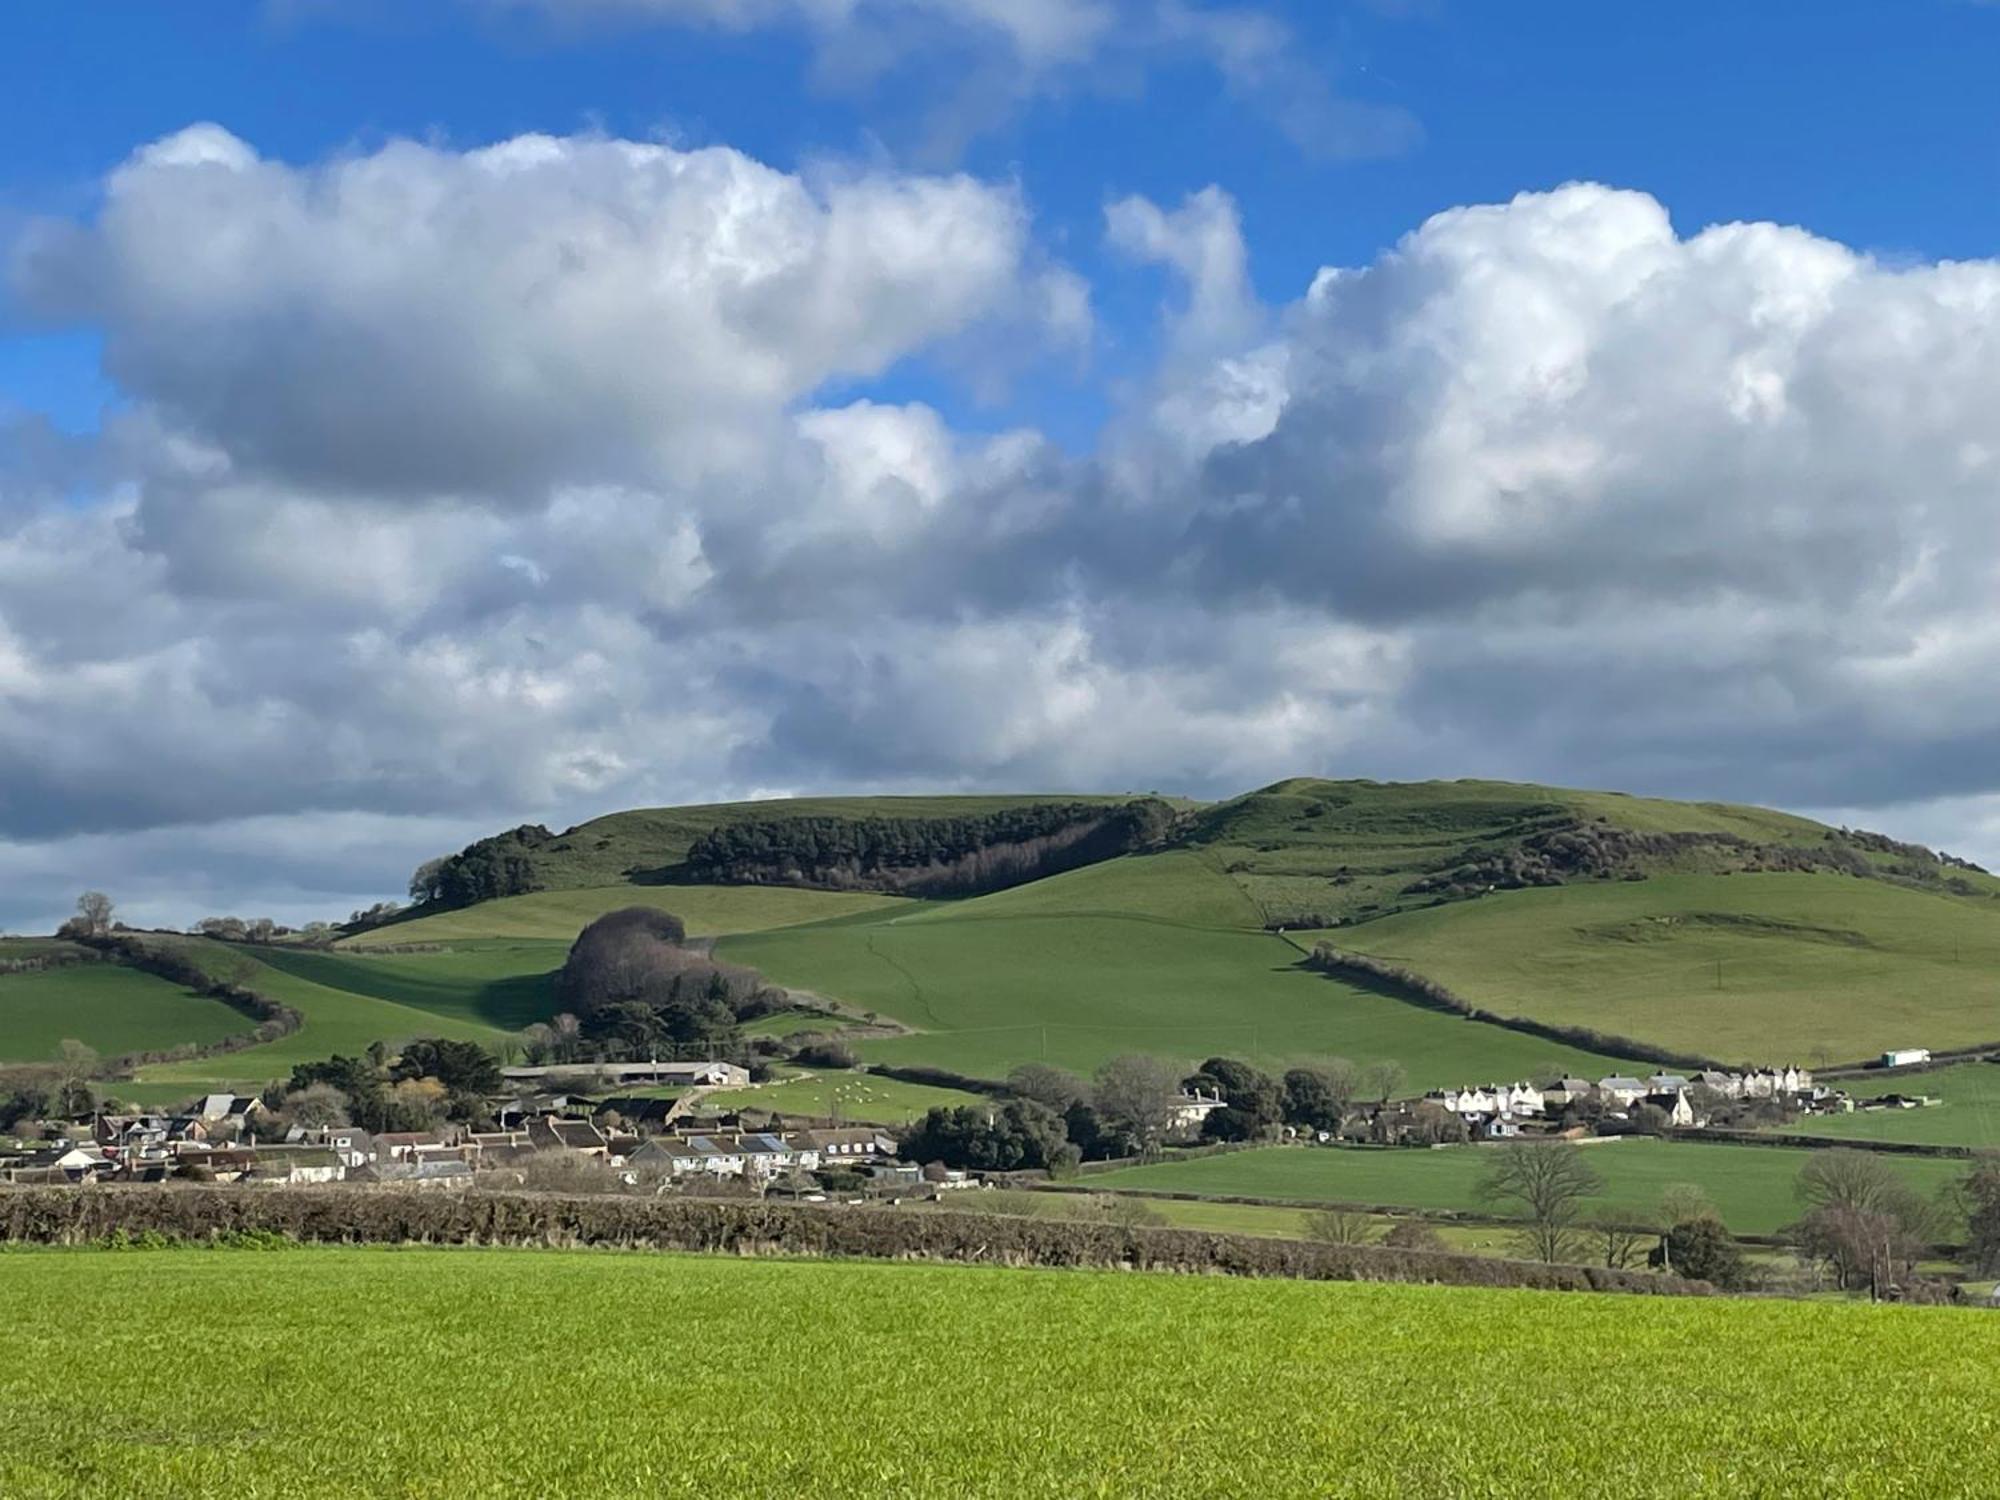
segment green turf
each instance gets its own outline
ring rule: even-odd
[[[1974,1062],[1913,1074],[1885,1074],[1878,1078],[1837,1080],[1835,1086],[1845,1089],[1859,1101],[1892,1092],[1910,1096],[1927,1095],[1943,1101],[1933,1106],[1907,1109],[1887,1108],[1831,1116],[1814,1115],[1787,1128],[1795,1133],[1846,1139],[1966,1146],[1983,1150],[2000,1150],[2000,1063]]]
[[[1336,1054],[1362,1063],[1390,1057],[1405,1065],[1412,1088],[1570,1068],[1609,1072],[1613,1060],[1376,996],[1303,969],[1298,949],[1265,933],[1192,928],[1146,917],[1010,915],[1005,893],[909,916],[731,938],[719,946],[723,956],[758,968],[779,983],[810,989],[902,1021],[918,1034],[860,1042],[857,1049],[868,1060],[944,1067],[976,1077],[1002,1078],[1018,1062],[1042,1059],[1088,1072],[1110,1056],[1137,1050],[1192,1062],[1220,1052],[1271,1064]]]
[[[1741,1063],[1857,1061],[1893,1047],[1950,1048],[2000,1039],[2000,907],[1828,874],[1746,874],[1730,876],[1683,876],[1505,892],[1325,934],[1339,945],[1407,965],[1496,1013],[1596,1029]]]
[[[39,1061],[49,1058],[63,1039],[74,1038],[94,1048],[105,1057],[136,1051],[164,1051],[186,1043],[207,1044],[250,1030],[256,1023],[236,1010],[152,975],[108,962],[90,962],[36,972],[0,975],[0,1062]]]
[[[794,1262],[533,1251],[323,1249],[294,1252],[37,1252],[7,1258],[8,1317],[0,1327],[0,1493],[47,1500],[148,1500],[160,1496],[608,1496],[1542,1495],[1963,1494],[1981,1492],[2000,1427],[1990,1392],[2000,1357],[2000,1320],[1978,1312],[1714,1299],[1669,1299],[920,1265]]]
[[[790,1115],[837,1118],[858,1123],[900,1125],[918,1117],[934,1106],[954,1107],[985,1102],[981,1096],[950,1089],[917,1084],[856,1072],[820,1071],[735,1090],[721,1090],[703,1096],[697,1110],[704,1112],[749,1108]]]
[[[257,958],[272,968],[322,986],[389,1001],[455,1019],[512,1030],[549,1018],[555,1011],[554,981],[567,953],[567,944],[520,940],[459,943],[440,953],[375,954],[274,947],[256,949]]]
[[[469,939],[524,939],[569,942],[596,917],[624,907],[651,906],[672,912],[683,920],[691,937],[757,931],[911,904],[902,898],[862,892],[831,892],[762,886],[626,885],[548,891],[500,899],[374,929],[347,941],[342,946],[362,949],[413,944],[456,943]]]
[[[1123,1169],[1091,1178],[1091,1185],[1123,1189],[1149,1189],[1306,1202],[1344,1202],[1428,1211],[1479,1212],[1511,1217],[1507,1209],[1481,1203],[1474,1189],[1495,1147],[1469,1146],[1430,1150],[1275,1147]],[[1702,1187],[1730,1228],[1740,1234],[1772,1235],[1801,1216],[1794,1183],[1812,1154],[1803,1150],[1624,1139],[1583,1147],[1605,1186],[1591,1203],[1625,1211],[1651,1211],[1668,1185],[1688,1182]],[[1964,1176],[1965,1162],[1937,1158],[1897,1157],[1892,1166],[1916,1188],[1929,1196]]]
[[[249,950],[191,938],[178,940],[194,958],[218,977],[231,980],[299,1010],[307,1023],[299,1030],[272,1043],[213,1058],[146,1066],[139,1071],[138,1081],[147,1085],[183,1085],[195,1093],[207,1088],[257,1088],[288,1076],[294,1064],[340,1053],[358,1056],[375,1040],[393,1044],[423,1036],[456,1037],[496,1044],[506,1040],[508,1032],[485,1023],[372,996],[334,989],[263,962]]]
[[[747,1037],[786,1037],[805,1032],[837,1032],[845,1023],[841,1018],[819,1011],[792,1008],[757,1017],[740,1025],[740,1031]]]

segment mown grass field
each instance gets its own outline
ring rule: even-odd
[[[855,1123],[899,1125],[920,1116],[934,1106],[953,1107],[984,1102],[980,1096],[961,1091],[899,1081],[858,1072],[814,1072],[741,1089],[719,1090],[704,1095],[699,1105],[702,1112],[749,1108],[789,1115],[838,1118]]]
[[[1492,1159],[1489,1147],[1469,1146],[1430,1150],[1273,1147],[1092,1174],[1089,1185],[1110,1189],[1146,1189],[1309,1202],[1342,1202],[1427,1211],[1477,1212],[1506,1218],[1519,1211],[1479,1201],[1475,1185]],[[1730,1229],[1739,1234],[1772,1235],[1802,1216],[1794,1188],[1798,1173],[1811,1156],[1808,1151],[1754,1146],[1707,1145],[1628,1139],[1583,1147],[1605,1186],[1587,1205],[1643,1215],[1656,1207],[1664,1189],[1678,1183],[1702,1187]],[[1931,1196],[1965,1175],[1967,1163],[1941,1158],[1893,1157],[1893,1168],[1919,1191]]]
[[[1608,1058],[1373,995],[1302,968],[1299,949],[1265,933],[1191,926],[1147,915],[1055,914],[1037,905],[1021,910],[1026,892],[1008,892],[912,914],[724,939],[721,956],[759,968],[779,983],[812,990],[901,1021],[917,1034],[860,1042],[858,1050],[871,1061],[939,1066],[977,1077],[1000,1078],[1019,1062],[1042,1059],[1087,1072],[1111,1056],[1136,1051],[1191,1061],[1223,1053],[1277,1066],[1294,1059],[1338,1054],[1362,1063],[1390,1057],[1403,1063],[1415,1088],[1569,1068],[1600,1074],[1619,1065]]]
[[[466,1016],[332,987],[264,962],[250,951],[190,937],[182,940],[190,954],[211,971],[297,1009],[306,1018],[303,1028],[274,1042],[215,1057],[148,1066],[139,1070],[138,1081],[154,1099],[213,1089],[253,1090],[288,1076],[294,1064],[340,1054],[359,1055],[375,1040],[393,1044],[422,1036],[456,1037],[496,1044],[506,1040],[507,1030]]]
[[[2000,1358],[2000,1319],[1982,1312],[859,1263],[792,1262],[538,1251],[315,1249],[276,1253],[35,1251],[5,1257],[9,1315],[0,1329],[0,1493],[49,1500],[346,1495],[1055,1496],[1098,1495],[1963,1494],[1983,1490],[2000,1424],[1990,1389]],[[1468,1379],[1499,1351],[1535,1378]],[[1700,1350],[1699,1375],[1665,1379]]]
[[[1810,1117],[1788,1128],[1794,1133],[1848,1139],[1963,1146],[2000,1151],[2000,1064],[1972,1062],[1916,1074],[1886,1075],[1879,1079],[1845,1081],[1840,1084],[1859,1101],[1889,1093],[1930,1096],[1943,1101],[1935,1106],[1907,1109],[1887,1108],[1842,1115]]]
[[[0,974],[0,1062],[46,1061],[66,1037],[82,1041],[107,1057],[125,1052],[166,1050],[185,1043],[207,1044],[250,1030],[255,1022],[224,1004],[143,972],[99,961],[38,972]]]
[[[625,907],[652,906],[679,915],[691,936],[752,932],[912,904],[906,898],[855,892],[832,892],[759,886],[726,886],[610,884],[586,888],[554,890],[506,898],[380,927],[344,941],[344,948],[366,949],[428,943],[457,943],[472,939],[518,939],[569,942],[596,917]]]
[[[1341,946],[1404,964],[1499,1014],[1581,1026],[1746,1064],[1861,1060],[1896,1046],[1947,1048],[2000,1040],[2000,905],[1828,874],[1686,875],[1504,892],[1322,934]]]

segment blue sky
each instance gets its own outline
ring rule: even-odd
[[[2000,90],[2000,5],[1967,0],[1772,0],[1644,5],[1516,0],[109,0],[0,12],[0,686],[0,928],[53,921],[83,884],[111,888],[138,919],[177,922],[219,910],[319,917],[391,895],[418,861],[524,819],[560,826],[620,806],[843,790],[1148,788],[1215,797],[1290,775],[1487,776],[1785,805],[2000,861],[2000,625]]]
[[[881,389],[944,401],[975,425],[1029,419],[1080,445],[1104,413],[1104,384],[1147,364],[1155,332],[1160,278],[1103,252],[1103,205],[1130,192],[1164,202],[1216,182],[1239,202],[1257,290],[1273,303],[1296,297],[1321,264],[1360,265],[1436,211],[1584,178],[1644,190],[1666,202],[1683,230],[1735,219],[1774,219],[1892,257],[1975,258],[2000,245],[2000,95],[1991,86],[2000,8],[1967,0],[1721,0],[1665,6],[1439,0],[1270,6],[1295,33],[1297,53],[1344,95],[1408,111],[1422,132],[1415,146],[1374,160],[1316,159],[1192,57],[1101,79],[1067,77],[949,155],[951,166],[1022,183],[1049,243],[1091,277],[1102,329],[1088,369],[1060,368],[1008,406],[974,403],[920,360]],[[825,159],[934,159],[919,121],[936,96],[907,73],[871,88],[815,79],[813,43],[795,26],[732,31],[601,19],[582,25],[434,0],[407,4],[219,0],[197,5],[126,3],[15,8],[0,25],[0,128],[13,146],[0,173],[0,215],[68,211],[88,203],[100,176],[138,145],[200,120],[218,121],[269,156],[304,163],[401,135],[473,146],[520,133],[592,131],[692,145],[723,143],[786,169]],[[17,311],[0,349],[0,398],[86,426],[108,395],[89,333],[29,336]]]

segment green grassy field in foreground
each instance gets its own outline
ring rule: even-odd
[[[653,906],[679,915],[691,936],[752,932],[914,904],[904,898],[861,892],[831,892],[760,886],[623,885],[549,891],[499,899],[377,928],[346,941],[344,947],[363,949],[389,946],[500,938],[569,942],[596,917],[625,907]]]
[[[1430,1150],[1276,1147],[1124,1169],[1088,1178],[1092,1188],[1149,1189],[1308,1202],[1336,1201],[1428,1211],[1480,1212],[1509,1217],[1508,1207],[1481,1204],[1474,1187],[1491,1159],[1491,1147],[1469,1146]],[[1587,1159],[1606,1185],[1589,1203],[1642,1214],[1653,1209],[1667,1186],[1685,1182],[1702,1187],[1730,1228],[1738,1234],[1772,1235],[1803,1214],[1794,1191],[1797,1175],[1811,1157],[1809,1151],[1755,1146],[1706,1145],[1627,1139],[1586,1146]],[[1897,1157],[1892,1167],[1921,1192],[1931,1195],[1965,1175],[1967,1162],[1940,1158]]]
[[[1943,1101],[1935,1106],[1906,1109],[1890,1108],[1839,1115],[1809,1117],[1788,1128],[1791,1132],[1844,1139],[1959,1145],[1985,1150],[2000,1150],[2000,1064],[1973,1062],[1916,1074],[1886,1074],[1879,1078],[1843,1080],[1840,1084],[1859,1101],[1891,1092],[1912,1096],[1926,1095]]]
[[[908,915],[732,938],[718,946],[723,957],[759,968],[778,983],[809,989],[904,1022],[918,1034],[864,1041],[857,1048],[870,1061],[940,1066],[977,1077],[1002,1078],[1017,1063],[1041,1058],[1086,1072],[1119,1053],[1140,1051],[1192,1062],[1219,1053],[1276,1066],[1305,1057],[1339,1055],[1363,1063],[1389,1057],[1404,1063],[1413,1088],[1574,1068],[1595,1077],[1622,1065],[1608,1058],[1367,993],[1302,968],[1300,952],[1282,939],[1259,932],[1190,926],[1146,916],[1021,912],[1030,888]]]
[[[1829,874],[1692,875],[1503,892],[1326,933],[1337,945],[1382,957],[1439,980],[1473,1003],[1500,1014],[1586,1027],[1744,1064],[1858,1060],[1897,1046],[1945,1048],[2000,1041],[2000,905]]]
[[[206,1044],[250,1030],[255,1022],[230,1007],[138,970],[97,961],[37,972],[0,975],[0,1062],[46,1061],[66,1037],[82,1041],[107,1057],[133,1051],[163,1051],[185,1043]]]
[[[1073,1496],[1078,1495],[1965,1494],[1984,1488],[2000,1426],[1990,1387],[2000,1360],[2000,1319],[1978,1311],[1257,1281],[1084,1272],[527,1251],[314,1249],[277,1253],[32,1251],[5,1257],[9,1314],[0,1331],[0,1494],[54,1500],[327,1495]],[[1495,1349],[1534,1378],[1464,1378],[1492,1366]],[[1663,1378],[1699,1351],[1725,1350],[1688,1378]]]

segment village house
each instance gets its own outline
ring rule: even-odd
[[[1225,1104],[1219,1090],[1212,1094],[1198,1090],[1179,1094],[1172,1103],[1168,1131],[1175,1135],[1199,1135],[1209,1115]]]
[[[1627,1108],[1646,1095],[1648,1087],[1638,1079],[1623,1075],[1610,1075],[1597,1081],[1596,1090],[1608,1105],[1620,1109]]]
[[[1743,1093],[1743,1078],[1736,1074],[1711,1069],[1698,1072],[1694,1078],[1694,1084],[1728,1098],[1741,1098]]]
[[[598,1159],[609,1159],[608,1143],[604,1134],[590,1121],[547,1116],[529,1122],[527,1132],[530,1143],[538,1149],[567,1151]]]
[[[1595,1085],[1587,1080],[1565,1075],[1543,1090],[1544,1111],[1560,1111],[1567,1106],[1587,1102],[1595,1096]]]
[[[1649,1076],[1644,1082],[1650,1094],[1682,1093],[1692,1087],[1689,1079],[1682,1075],[1661,1071]]]
[[[420,1151],[436,1153],[449,1147],[450,1143],[443,1134],[433,1131],[418,1132],[383,1132],[373,1137],[377,1162],[403,1162],[412,1158]]]

